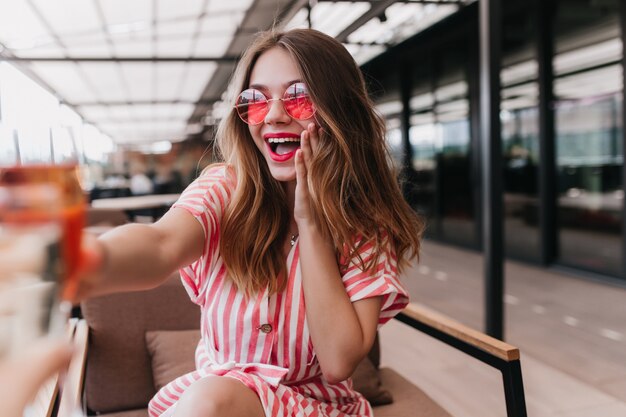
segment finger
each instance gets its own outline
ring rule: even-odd
[[[308,125],[307,129],[309,132],[309,141],[312,153],[312,155],[315,155],[319,146],[319,142],[322,130],[322,127],[318,128],[315,124],[312,123]]]
[[[297,185],[297,192],[301,194],[302,197],[308,197],[307,169],[305,163],[302,148],[296,152],[295,162]]]
[[[310,144],[310,133],[308,129],[307,129],[302,132],[301,137],[300,149],[302,152],[303,161],[307,168],[308,168],[312,158],[312,152]]]

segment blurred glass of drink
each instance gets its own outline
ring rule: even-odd
[[[11,186],[0,185],[0,357],[19,351],[35,339],[50,333],[58,333],[62,331],[64,319],[56,306],[58,298],[58,278],[62,270],[61,246],[60,193],[57,187],[47,184],[31,184]]]
[[[82,229],[83,229],[86,209],[84,195],[79,179],[79,170],[77,165],[73,163],[63,163],[55,165],[39,164],[18,165],[10,167],[0,167],[0,186],[8,190],[23,187],[28,190],[37,190],[37,186],[45,186],[56,189],[58,197],[56,201],[56,208],[44,207],[37,209],[23,209],[15,207],[0,214],[0,223],[11,225],[14,229],[47,222],[55,221],[60,225],[61,233],[60,250],[59,255],[61,261],[58,266],[57,277],[62,281],[63,293],[63,298],[71,298],[76,288],[79,268],[81,260],[80,253]]]

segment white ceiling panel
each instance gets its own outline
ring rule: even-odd
[[[148,57],[152,56],[153,52],[153,44],[150,38],[147,37],[142,39],[130,40],[115,42],[113,48],[116,56],[121,58],[126,57]]]
[[[134,105],[130,104],[114,104],[107,106],[107,113],[108,117],[102,121],[106,122],[117,121],[117,122],[134,120],[139,117]]]
[[[32,0],[37,7],[46,18],[56,33],[70,33],[91,30],[101,27],[101,22],[99,21],[93,1],[77,0],[57,0],[53,1],[47,0]]]
[[[183,36],[191,37],[194,34],[196,18],[191,18],[180,21],[179,20],[170,22],[162,21],[157,22],[157,27],[156,32],[160,40],[172,39]]]
[[[168,63],[160,63],[156,68],[156,78],[154,95],[153,99],[158,100],[175,100],[180,99],[178,92],[182,77],[185,76],[185,63]]]
[[[205,86],[213,75],[217,67],[216,63],[209,62],[207,63],[188,63],[187,70],[183,81],[181,90],[178,92],[181,99],[186,100],[195,101],[199,99]]]
[[[54,44],[28,49],[16,51],[15,55],[19,57],[47,57],[58,58],[65,57],[65,51],[54,42]]]
[[[92,0],[98,1],[102,8],[107,26],[113,32],[126,30],[133,30],[134,25],[138,24],[147,24],[153,19],[152,0]]]
[[[165,108],[169,108],[169,105],[157,104],[140,104],[142,105],[137,105],[119,106],[123,108],[129,107],[127,108],[134,114],[136,118],[140,119],[144,119],[157,117],[157,109]],[[165,113],[161,112],[162,116]]]
[[[204,11],[202,9],[204,0],[187,0],[183,1],[177,0],[157,0],[157,20],[166,20],[174,18],[198,15]],[[208,3],[213,3],[217,1],[213,0]],[[225,1],[222,0],[217,2],[223,3]],[[229,4],[229,1],[225,2]]]
[[[78,108],[78,110],[82,116],[92,123],[98,123],[99,121],[106,120],[110,119],[111,117],[109,113],[109,107],[105,105],[101,106],[83,106]]]
[[[104,122],[128,123],[136,123],[137,116],[132,105],[109,105],[109,111],[110,119]]]
[[[175,130],[184,131],[187,122],[183,119],[170,121],[165,120],[136,121],[130,124],[126,122],[104,122],[99,124],[103,129],[110,130],[129,130],[144,131]]]
[[[96,100],[94,93],[84,81],[83,77],[78,73],[76,65],[59,62],[54,62],[44,63],[40,62],[31,64],[31,67],[51,88],[57,92],[60,97],[71,104],[82,102],[91,102]]]
[[[336,36],[344,30],[348,26],[372,7],[367,3],[339,2],[335,3],[327,2],[323,2],[317,4],[312,10],[312,18],[313,28],[324,32],[332,36]]]
[[[186,121],[192,114],[196,106],[192,104],[174,104],[169,106],[168,113],[170,117],[175,118],[180,118]],[[167,115],[163,115],[162,117],[167,117]]]
[[[65,46],[72,47],[79,47],[92,45],[105,44],[107,41],[106,34],[100,29],[96,29],[89,32],[79,34],[79,35],[71,33],[69,34],[63,34],[59,36],[60,40]]]
[[[12,49],[20,49],[26,47],[32,47],[45,40],[49,40],[51,34],[48,31],[25,0],[2,0],[0,3],[0,43],[1,43]]]
[[[192,38],[190,37],[183,37],[179,38],[166,40],[159,40],[157,47],[157,54],[161,56],[181,56],[185,57],[190,56],[193,47]]]
[[[209,34],[224,33],[228,34],[233,33],[242,18],[242,14],[238,12],[234,13],[226,13],[215,15],[217,16],[209,15],[201,20],[201,27],[200,32]]]
[[[195,107],[193,104],[187,104],[182,103],[178,104],[148,104],[134,105],[130,106],[138,119],[155,118],[174,118],[187,119],[193,111]]]
[[[285,26],[285,30],[289,30],[298,28],[300,29],[308,27],[307,19],[308,13],[306,9],[300,9]]]
[[[79,38],[73,37],[67,39],[61,38],[65,46],[69,56],[80,57],[112,57],[112,51],[103,32],[99,32],[97,33],[93,33],[87,36]]]
[[[153,62],[147,62],[127,63],[129,62],[119,64],[126,84],[129,90],[129,100],[138,101],[145,101],[153,99],[153,91],[155,71]]]
[[[98,94],[98,101],[118,101],[127,100],[127,94],[120,78],[120,73],[117,63],[110,63],[84,62],[79,64],[82,71],[85,76],[95,88]]]
[[[206,11],[208,15],[213,12],[226,12],[236,10],[240,10],[244,11],[248,9],[252,4],[254,0],[238,0],[218,1],[214,0],[208,2]]]
[[[208,36],[197,39],[195,46],[194,52],[193,56],[198,57],[209,56],[211,57],[224,55],[232,39],[232,35],[218,36],[212,35],[214,36]]]

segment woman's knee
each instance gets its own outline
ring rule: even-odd
[[[255,393],[239,381],[228,377],[207,377],[196,382],[189,387],[182,396],[177,405],[176,416],[193,417],[246,417],[263,416],[261,404]]]

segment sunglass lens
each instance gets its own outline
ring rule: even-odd
[[[304,83],[295,83],[288,88],[285,93],[284,99],[283,99],[286,111],[288,112],[291,117],[300,120],[304,120],[312,117],[315,112],[314,106],[310,99],[308,92]]]
[[[239,115],[244,122],[254,125],[261,123],[267,114],[268,110],[268,103],[266,98],[260,91],[253,89],[247,89],[240,94],[237,100],[236,107]]]

